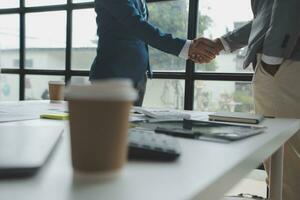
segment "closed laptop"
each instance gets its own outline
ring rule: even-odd
[[[42,166],[43,166],[59,139],[63,131],[63,127],[48,127],[26,126],[0,126],[0,177],[23,176],[30,175],[34,173]]]

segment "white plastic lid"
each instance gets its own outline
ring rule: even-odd
[[[71,99],[88,99],[95,100],[99,99],[108,100],[121,100],[132,101],[136,100],[138,96],[137,91],[133,88],[133,84],[131,80],[129,79],[106,79],[108,80],[104,80],[93,82],[92,84],[80,85],[69,85],[65,91],[65,95],[66,99],[70,100]]]
[[[58,85],[65,85],[65,82],[63,81],[50,81],[47,83],[51,84]]]

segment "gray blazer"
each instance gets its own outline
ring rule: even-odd
[[[255,61],[257,53],[262,53],[269,56],[280,57],[285,59],[300,60],[300,0],[251,0],[252,10],[254,15],[253,20],[241,27],[223,36],[223,37],[230,47],[231,51],[233,51],[248,45],[248,49],[244,63],[244,68],[246,68],[250,63]]]

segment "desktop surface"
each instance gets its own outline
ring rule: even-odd
[[[71,166],[69,136],[67,130],[64,134],[62,142],[47,164],[34,177],[27,179],[13,180],[8,182],[0,179],[0,188],[1,200],[19,199],[26,200],[36,199],[77,200],[87,199],[134,200],[173,199],[171,200],[188,199],[198,199],[205,200],[218,199],[235,184],[248,173],[274,152],[300,128],[299,120],[287,119],[266,119],[263,124],[268,127],[266,133],[243,140],[228,144],[210,142],[178,138],[182,154],[175,162],[166,163],[162,162],[138,161],[131,161],[126,164],[119,178],[111,181],[82,180],[73,175],[73,171]],[[11,125],[26,124],[32,124],[42,126],[53,124],[61,124],[64,122],[38,119],[38,120],[10,123]]]

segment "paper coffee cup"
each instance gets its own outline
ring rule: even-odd
[[[48,82],[49,88],[49,93],[50,101],[53,103],[60,102],[64,100],[64,92],[65,82],[61,81],[50,81]]]
[[[108,80],[96,82],[91,85],[71,85],[66,91],[65,96],[68,101],[70,116],[70,125],[71,145],[72,163],[74,170],[82,174],[91,174],[107,178],[108,175],[118,174],[127,159],[127,150],[128,124],[129,112],[132,104],[137,98],[137,93],[133,87],[131,81],[122,79],[123,80]]]

